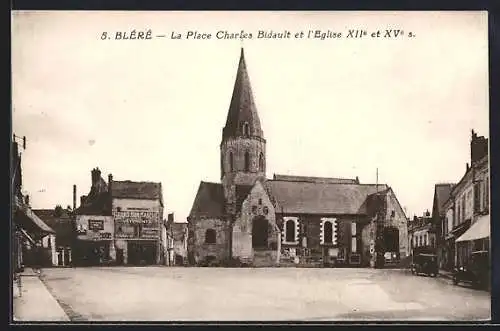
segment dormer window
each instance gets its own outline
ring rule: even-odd
[[[249,132],[249,126],[248,122],[245,122],[243,125],[243,134],[244,136],[248,136],[250,135]]]

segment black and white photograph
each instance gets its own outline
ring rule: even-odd
[[[364,322],[369,321],[482,322],[491,320],[491,285],[488,18],[487,11],[240,11],[11,11],[12,96],[11,182],[11,323],[58,321],[62,324],[94,322]]]

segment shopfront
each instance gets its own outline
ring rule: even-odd
[[[115,231],[116,247],[117,261],[120,264],[137,265],[149,265],[158,264],[161,251],[160,246],[160,240],[159,213],[152,211],[135,211],[116,212],[114,213]]]
[[[113,248],[113,234],[114,230],[112,217],[108,216],[90,215],[77,215],[77,243],[74,253],[65,249],[59,250],[58,253],[59,263],[63,265],[75,259],[75,264],[85,266],[107,265],[112,263],[115,259]]]
[[[477,218],[467,231],[466,231],[455,241],[457,254],[457,265],[460,266],[466,265],[472,252],[477,251],[486,251],[490,252],[490,215],[482,215]]]

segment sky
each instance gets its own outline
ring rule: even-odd
[[[220,144],[242,46],[254,96],[267,144],[267,177],[276,174],[352,178],[359,177],[361,183],[376,183],[386,183],[392,187],[408,217],[431,210],[435,183],[459,182],[470,159],[470,138],[472,128],[480,135],[489,136],[487,12],[114,12],[60,12],[12,12],[12,128],[15,135],[27,137],[27,149],[22,153],[23,191],[28,194],[33,208],[52,208],[56,205],[72,205],[72,185],[77,185],[77,200],[91,189],[91,168],[100,167],[104,180],[111,172],[115,180],[151,181],[162,183],[166,213],[174,213],[176,221],[186,221],[200,181],[220,182]],[[154,38],[147,40],[100,39],[104,32],[114,37],[116,32],[149,31]],[[341,33],[341,38],[316,39],[295,38],[295,33],[310,31]],[[290,39],[257,38],[259,30],[270,32],[291,31]],[[216,39],[216,32],[239,33],[252,33],[252,39]],[[404,35],[397,38],[372,38],[371,34],[379,30],[383,36],[386,29],[402,30]],[[211,34],[211,39],[185,38],[188,31]],[[351,28],[368,31],[362,38],[346,38]],[[173,33],[181,33],[181,39],[170,39]]]

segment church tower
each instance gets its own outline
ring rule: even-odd
[[[265,150],[266,144],[255,104],[245,61],[244,52],[242,48],[237,73],[227,117],[226,123],[222,133],[222,139],[220,147],[221,151],[221,178],[227,202],[230,203],[235,199],[235,189],[236,185],[253,185],[258,178],[265,178],[266,162],[266,157]]]

